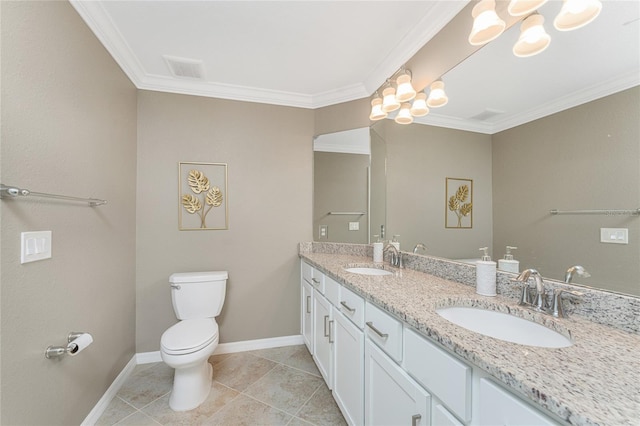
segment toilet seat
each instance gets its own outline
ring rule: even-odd
[[[207,346],[217,339],[219,330],[216,321],[212,318],[204,318],[202,319],[196,319],[182,320],[165,331],[161,338],[161,348],[164,353],[170,355],[184,355],[196,352]]]

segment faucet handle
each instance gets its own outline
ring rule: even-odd
[[[553,290],[553,300],[552,305],[551,312],[554,317],[563,318],[565,317],[564,311],[562,303],[562,295],[565,294],[573,298],[580,298],[585,294],[577,291],[557,288]]]

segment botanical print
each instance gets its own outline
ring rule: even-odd
[[[472,198],[472,189],[473,181],[469,179],[446,178],[446,182],[447,206],[445,212],[445,228],[472,228],[472,211],[473,207]]]
[[[206,163],[180,163],[179,171],[181,178],[181,194],[180,201],[181,205],[180,216],[180,229],[184,230],[203,229],[227,229],[226,218],[226,206],[225,202],[226,190],[226,164]],[[222,214],[217,219],[217,225],[207,225],[207,217],[213,208],[219,208],[225,204]],[[208,167],[214,178],[210,179],[205,172]],[[183,165],[189,165],[188,173],[183,172]],[[192,215],[197,218],[197,222],[193,222],[188,216]],[[196,223],[199,227],[192,226],[191,223]],[[187,217],[183,216],[183,212],[188,213]],[[221,226],[221,218],[223,221],[223,226]],[[196,168],[193,166],[200,166]]]

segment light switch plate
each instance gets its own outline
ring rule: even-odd
[[[327,239],[328,237],[328,225],[320,225],[319,230],[319,239]]]
[[[359,229],[359,222],[349,222],[349,231],[358,231]]]
[[[35,232],[25,232],[21,233],[21,264],[47,259],[52,257],[52,231],[37,231]]]
[[[628,228],[600,228],[600,242],[604,243],[623,244],[628,244]]]

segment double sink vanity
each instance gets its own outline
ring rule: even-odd
[[[475,267],[442,259],[405,253],[405,269],[371,262],[371,247],[367,245],[326,243],[301,243],[301,327],[305,342],[348,424],[477,425],[552,425],[556,424],[599,425],[637,424],[640,417],[640,344],[638,317],[639,308],[633,298],[585,288],[583,300],[565,303],[567,318],[556,318],[518,305],[519,285],[508,280],[516,275],[498,272],[498,297],[476,295],[474,284]]]

